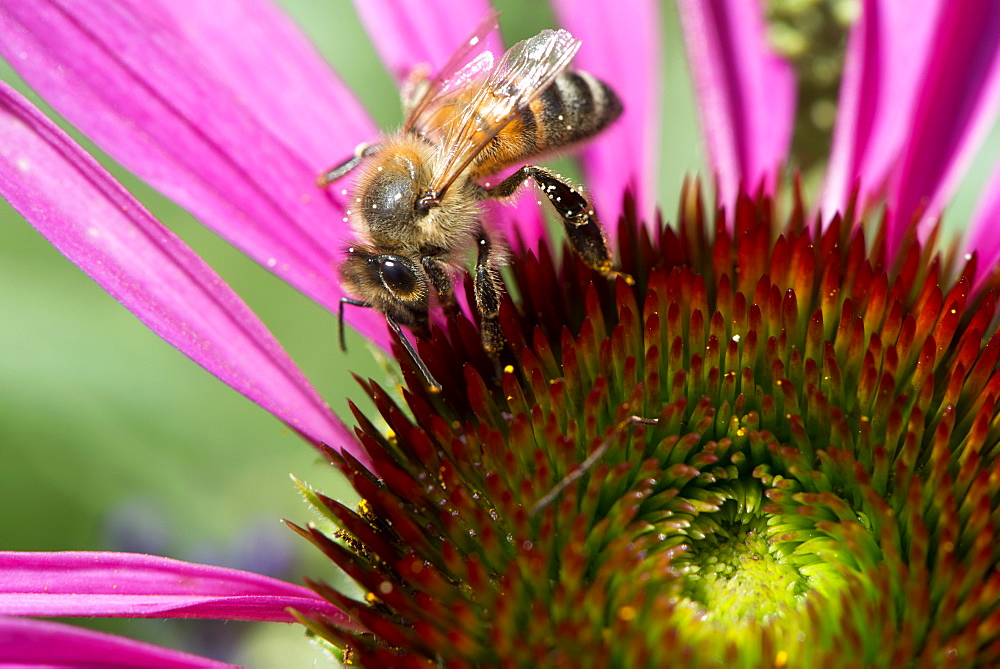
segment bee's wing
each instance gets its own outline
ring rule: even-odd
[[[442,159],[437,166],[432,183],[433,191],[440,194],[454,181],[501,130],[546,89],[569,64],[581,44],[566,30],[545,30],[536,36],[518,43],[509,49],[490,72],[481,85],[455,106],[461,107],[439,131]]]
[[[435,114],[431,107],[441,108],[433,103],[446,97],[448,92],[463,88],[471,80],[492,68],[493,62],[492,52],[484,51],[474,58],[469,58],[477,48],[481,50],[487,36],[498,27],[498,12],[491,10],[469,37],[455,52],[432,80],[426,82],[425,87],[408,111],[404,126],[404,132],[415,129],[421,133],[427,130],[425,121]]]

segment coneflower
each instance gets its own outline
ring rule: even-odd
[[[310,584],[367,631],[345,630],[319,620],[309,624],[363,666],[495,666],[831,666],[988,665],[1000,661],[1000,575],[996,571],[998,392],[995,278],[972,294],[975,260],[959,262],[910,237],[903,256],[887,256],[884,225],[854,220],[853,207],[826,227],[808,218],[796,193],[788,217],[779,217],[770,196],[740,197],[731,214],[706,206],[697,185],[686,187],[675,226],[641,227],[630,201],[618,230],[622,269],[637,279],[634,287],[604,280],[566,253],[558,264],[547,251],[517,257],[511,275],[516,301],[507,300],[502,313],[509,363],[499,372],[481,352],[474,325],[460,318],[419,346],[421,356],[443,388],[433,392],[404,356],[402,402],[371,380],[363,383],[387,428],[356,411],[358,434],[379,478],[349,456],[326,450],[365,500],[357,511],[304,487],[307,497],[341,532],[297,528],[366,589],[360,602],[318,583]]]
[[[794,96],[790,68],[766,48],[760,8],[744,2],[697,3],[680,2],[719,194],[707,197],[695,180],[684,187],[676,217],[657,215],[645,143],[656,102],[644,84],[657,70],[648,60],[614,78],[619,51],[655,52],[654,3],[635,3],[643,19],[632,45],[629,13],[557,2],[557,15],[599,55],[579,64],[620,88],[627,112],[614,142],[596,143],[584,167],[628,281],[597,276],[569,252],[552,253],[533,212],[507,212],[523,224],[507,230],[514,251],[499,319],[506,343],[498,362],[483,352],[477,325],[462,315],[439,322],[416,350],[440,387],[432,388],[378,314],[355,313],[362,330],[391,345],[402,369],[399,387],[358,379],[380,415],[355,410],[354,435],[336,420],[270,335],[218,277],[41,113],[7,87],[0,87],[0,192],[55,244],[173,345],[291,425],[349,477],[363,502],[352,507],[299,483],[324,522],[291,524],[360,585],[361,594],[336,591],[317,573],[304,588],[245,573],[128,554],[0,553],[0,614],[210,617],[286,621],[293,616],[344,659],[368,666],[642,666],[646,665],[803,666],[993,665],[1000,661],[996,532],[998,397],[996,183],[969,227],[975,234],[964,250],[939,236],[936,220],[1000,96],[1000,9],[991,1],[930,2],[903,33],[899,2],[868,0],[850,36],[838,126],[820,209],[804,199],[797,184],[779,190],[778,167],[787,160]],[[238,39],[207,49],[209,11],[186,14],[171,3],[79,5],[1,0],[0,48],[66,114],[137,171],[322,303],[334,307],[340,294],[333,278],[337,234],[305,224],[342,209],[338,198],[301,197],[338,152],[302,142],[306,120],[281,127],[288,101],[253,92],[252,110],[226,94],[199,126],[207,78],[236,91],[235,74],[259,56]],[[59,651],[92,661],[101,651],[150,662],[126,641],[53,630],[50,624],[0,619],[0,658],[54,662],[52,634],[68,639]],[[275,51],[319,78],[318,93],[294,78],[288,92],[356,107],[319,72],[285,20],[258,2],[227,10],[227,20],[274,26]],[[402,33],[465,35],[484,7],[462,26],[428,25],[427,17],[454,14],[430,3],[419,16],[384,26],[383,55],[397,75],[408,68]],[[270,190],[218,178],[255,151],[274,151],[254,179],[274,175]],[[263,91],[278,90],[287,72],[261,63]],[[896,80],[886,73],[906,60],[908,39],[922,56]],[[376,2],[361,9],[369,24],[387,8]],[[351,132],[371,132],[362,116]]]

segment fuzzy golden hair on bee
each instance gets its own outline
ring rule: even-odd
[[[385,314],[394,330],[402,324],[425,333],[434,298],[446,314],[458,313],[453,274],[466,267],[474,254],[473,288],[485,349],[496,356],[504,344],[499,325],[499,306],[503,288],[498,270],[508,262],[505,236],[492,228],[481,203],[489,199],[508,200],[530,179],[561,218],[571,246],[587,265],[606,276],[613,276],[611,254],[589,196],[553,172],[527,163],[589,140],[619,117],[623,107],[610,86],[588,74],[566,70],[581,43],[564,30],[547,30],[514,45],[499,58],[476,49],[496,26],[497,15],[490,15],[433,79],[423,70],[409,79],[403,98],[406,117],[402,129],[376,143],[360,145],[354,156],[320,176],[319,183],[324,186],[356,170],[352,200],[347,214],[358,240],[342,264],[341,275],[349,296],[341,302],[374,308]],[[521,165],[504,177],[496,176]]]

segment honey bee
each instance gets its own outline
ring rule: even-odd
[[[502,290],[498,270],[505,262],[504,242],[485,223],[480,203],[488,199],[512,197],[526,179],[532,178],[560,216],[573,249],[587,265],[606,275],[614,274],[608,246],[589,197],[550,170],[528,164],[493,185],[484,180],[506,169],[572,146],[594,136],[620,116],[623,106],[610,87],[589,74],[566,70],[581,43],[564,30],[547,30],[516,44],[495,61],[489,50],[473,55],[477,44],[496,26],[496,14],[489,16],[433,79],[417,72],[403,89],[404,125],[399,133],[359,147],[351,158],[321,175],[317,181],[323,187],[359,168],[347,217],[361,240],[349,249],[339,271],[347,293],[356,297],[341,298],[341,342],[343,347],[343,304],[373,308],[384,314],[398,335],[403,324],[420,336],[427,336],[432,288],[445,314],[458,313],[451,273],[461,267],[473,248],[477,253],[473,283],[484,348],[494,356],[504,346],[498,318]]]

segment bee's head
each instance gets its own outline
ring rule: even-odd
[[[418,328],[426,328],[428,319],[429,292],[427,275],[419,262],[405,256],[388,253],[382,253],[371,247],[355,246],[347,249],[347,256],[340,268],[341,277],[348,292],[370,303],[373,307],[401,324]]]
[[[422,141],[411,141],[405,145],[395,143],[384,147],[367,162],[359,178],[357,192],[357,213],[363,223],[364,230],[374,236],[397,235],[413,226],[417,220],[428,213],[421,202],[431,178],[429,164],[431,148]]]

